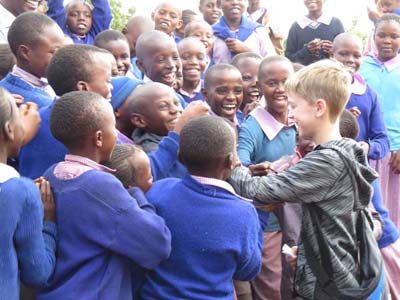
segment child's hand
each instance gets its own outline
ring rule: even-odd
[[[366,155],[370,154],[369,153],[369,148],[370,148],[368,143],[367,143],[363,141],[359,142],[360,147],[361,147]]]
[[[369,19],[374,23],[379,20],[380,16],[380,14],[376,11],[372,9],[368,6],[367,7],[367,11]]]
[[[192,119],[196,117],[207,115],[209,114],[209,106],[199,99],[198,101],[195,101],[191,102],[183,112],[175,126],[174,131],[179,134],[186,123]]]
[[[331,41],[327,40],[323,40],[321,43],[321,48],[324,53],[328,56],[331,57],[333,55],[332,51],[332,47],[333,43]]]
[[[25,103],[24,103],[19,106],[20,114],[23,123],[25,135],[24,136],[23,145],[25,145],[31,141],[33,139],[37,132],[39,128],[41,120],[40,117],[38,110],[38,106],[35,103],[29,102]]]
[[[290,248],[290,247],[285,244],[283,248],[282,249],[282,253],[286,254],[285,255],[285,259],[288,265],[293,269],[295,269],[297,264],[298,251],[298,247],[296,246]]]
[[[357,106],[355,106],[349,109],[349,110],[357,119],[361,114],[361,112]]]
[[[269,162],[264,162],[257,164],[251,165],[247,168],[251,171],[252,176],[264,176],[268,174],[272,169],[271,168],[271,163]]]
[[[245,43],[237,39],[231,38],[227,38],[225,41],[225,43],[227,47],[230,52],[235,53],[251,52],[251,49],[245,45]]]
[[[12,96],[14,99],[17,106],[19,106],[24,103],[24,97],[20,95],[16,94],[12,94]]]
[[[55,205],[53,195],[51,189],[50,184],[45,178],[41,177],[37,179],[36,178],[35,183],[38,188],[40,192],[44,210],[44,221],[56,222],[56,218]]]
[[[319,39],[314,39],[307,44],[307,48],[310,53],[314,55],[318,55],[319,51],[321,47],[321,40]]]
[[[393,151],[391,154],[391,156],[389,164],[391,165],[392,169],[395,174],[400,174],[400,151]]]

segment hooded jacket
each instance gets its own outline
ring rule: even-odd
[[[254,199],[255,205],[282,202],[298,202],[302,203],[303,212],[301,233],[302,241],[298,246],[298,255],[295,284],[295,289],[300,296],[305,299],[366,299],[359,296],[366,291],[366,279],[372,287],[377,285],[381,275],[381,268],[382,262],[377,245],[373,238],[372,226],[368,224],[369,217],[366,209],[371,199],[372,192],[371,183],[377,176],[376,172],[368,166],[367,159],[363,151],[355,141],[349,139],[333,140],[318,146],[295,165],[283,172],[275,175],[259,177],[251,177],[246,168],[236,168],[232,174],[230,181],[238,193],[245,197]],[[359,251],[360,234],[370,242],[369,253],[364,253]],[[346,292],[346,297],[339,298],[332,296],[332,290],[326,286],[329,281],[337,290]],[[364,269],[359,263],[364,261],[368,261]],[[321,275],[327,275],[328,279]],[[323,280],[325,285],[321,284]]]

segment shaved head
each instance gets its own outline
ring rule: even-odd
[[[138,59],[143,59],[145,55],[159,49],[162,44],[164,48],[169,46],[176,47],[175,41],[169,36],[165,33],[157,30],[153,30],[142,34],[138,39],[136,45],[136,55]]]
[[[333,43],[332,50],[335,51],[339,45],[345,42],[346,43],[353,43],[358,45],[361,50],[362,48],[362,43],[361,39],[357,36],[350,33],[342,33],[338,35],[337,35],[334,40]]]

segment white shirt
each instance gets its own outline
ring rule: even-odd
[[[8,31],[12,23],[15,19],[16,17],[2,5],[0,3],[0,43],[8,43],[7,37]]]

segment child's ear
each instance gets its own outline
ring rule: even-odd
[[[132,115],[131,113],[130,119],[131,123],[137,128],[145,128],[147,127],[147,123],[143,115],[135,113],[133,113]]]
[[[89,87],[87,82],[83,81],[78,81],[78,84],[77,82],[75,89],[76,87],[76,91],[89,91]]]
[[[207,98],[207,90],[203,87],[201,90],[202,94],[203,94],[204,98]]]
[[[20,45],[17,49],[17,58],[18,56],[20,57],[26,61],[30,61],[30,56],[29,54],[30,50],[28,46],[24,45]]]
[[[95,132],[94,137],[94,141],[95,145],[97,148],[101,148],[103,144],[103,132],[100,130],[99,130]]]
[[[145,68],[141,60],[137,59],[136,62],[136,64],[140,71],[144,74],[146,74]]]
[[[182,27],[183,23],[182,19],[180,19],[176,27],[176,29],[180,29]]]
[[[6,140],[11,141],[13,141],[15,136],[14,131],[14,129],[12,125],[8,120],[7,123],[6,121],[2,130],[3,132],[4,137],[5,135]]]
[[[235,159],[236,161],[236,155],[235,157],[234,153],[229,153],[227,157],[225,158],[224,165],[225,169],[227,169],[232,170],[236,162]]]
[[[127,27],[126,26],[122,29],[122,33],[125,35],[127,32]]]
[[[326,101],[323,99],[317,99],[315,103],[316,118],[317,117],[322,117],[327,113],[327,109],[328,109]]]
[[[151,17],[152,21],[154,21],[155,16],[155,12],[152,12]]]

